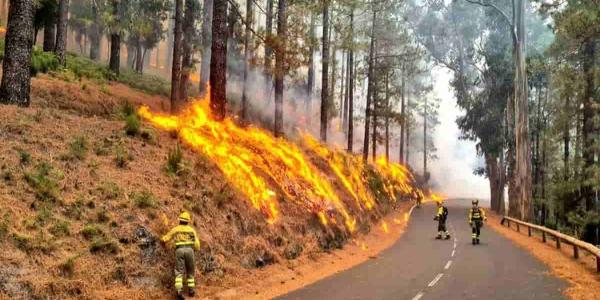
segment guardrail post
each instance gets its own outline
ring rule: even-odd
[[[509,229],[511,226],[510,220],[507,220],[507,225]]]
[[[531,227],[528,227],[528,236],[531,237],[532,235],[531,231]]]
[[[546,242],[546,235],[545,231],[542,231],[542,240],[545,244]]]
[[[520,232],[520,226],[518,222],[517,225],[517,232]]]
[[[578,247],[579,246],[573,245],[574,248],[573,249],[574,258],[577,259],[579,258],[579,254]]]
[[[560,244],[560,239],[557,235],[555,238],[556,238],[556,245],[557,249],[560,249],[561,245]]]

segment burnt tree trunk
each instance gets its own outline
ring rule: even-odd
[[[120,58],[121,38],[121,34],[118,28],[116,31],[111,33],[110,53],[109,64],[109,68],[112,72],[118,76],[120,73]],[[119,1],[115,0],[112,0],[113,17],[117,18],[117,23],[119,16]]]
[[[405,100],[405,72],[403,67],[401,71],[401,127],[400,134],[399,157],[399,162],[404,165],[405,161],[405,139],[406,127],[407,121],[406,123],[405,105],[406,101]]]
[[[314,15],[315,14],[311,14],[311,19],[310,23],[309,36],[310,41],[309,52],[308,75],[307,80],[307,94],[305,106],[305,113],[306,123],[310,122],[310,118],[312,109],[312,99],[314,87],[315,79],[315,67],[314,56],[316,49],[317,41],[315,35],[316,19]]]
[[[329,100],[329,84],[328,80],[329,72],[329,4],[329,0],[325,0],[323,4],[323,25],[322,48],[322,80],[321,97],[320,118],[320,139],[323,143],[327,141],[328,116]]]
[[[265,44],[264,51],[264,64],[266,96],[270,104],[271,98],[271,93],[273,85],[272,72],[272,58],[273,50],[270,44],[272,39],[273,29],[273,0],[267,0],[266,7],[266,33],[265,33],[267,40]]]
[[[373,7],[372,18],[372,22],[371,35],[369,55],[368,70],[368,83],[366,99],[366,106],[364,134],[363,147],[363,160],[367,162],[369,150],[370,119],[371,117],[371,106],[373,90],[373,70],[374,54],[375,32],[376,11]]]
[[[92,1],[92,17],[95,21],[91,24],[90,41],[91,39],[90,52],[90,59],[95,60],[99,60],[100,41],[101,37],[100,26],[101,18],[98,5],[96,0]]]
[[[171,113],[175,113],[179,111],[179,107],[180,97],[179,91],[181,79],[182,58],[183,30],[183,0],[175,0],[175,24],[174,33],[173,56],[171,78],[171,93],[170,97],[171,105]]]
[[[353,145],[354,139],[353,135],[354,127],[353,117],[354,111],[354,86],[355,82],[354,73],[354,45],[353,41],[354,37],[354,8],[352,8],[350,16],[350,36],[352,40],[351,47],[349,55],[349,80],[348,103],[348,113],[347,120],[348,124],[347,143],[347,148],[348,152],[353,153]]]
[[[10,104],[22,106],[30,106],[30,84],[31,78],[30,69],[33,40],[34,25],[33,23],[35,7],[34,0],[14,0],[10,2],[8,17],[5,48],[3,63],[3,69],[2,78],[0,86],[0,103],[5,104]]]
[[[389,89],[389,74],[386,74],[385,83],[385,116],[384,114],[385,122],[385,153],[386,161],[390,161],[389,151],[389,147],[390,143],[389,142],[390,138],[389,129],[389,120],[390,114],[391,108],[390,110]]]
[[[212,37],[212,29],[213,7],[213,0],[204,0],[203,14],[202,35],[202,55],[200,71],[200,78],[199,89],[202,96],[206,92],[206,88],[210,78],[211,57]]]
[[[244,41],[244,65],[243,84],[242,99],[241,118],[244,123],[247,117],[248,103],[248,78],[250,65],[250,61],[252,58],[252,25],[254,21],[253,10],[253,0],[246,0],[246,27]]]
[[[184,102],[188,100],[188,93],[190,81],[190,74],[193,67],[192,55],[195,24],[194,12],[196,11],[197,3],[198,0],[185,0],[185,10],[183,22],[183,43],[182,66],[181,76],[179,88],[179,99]]]
[[[223,120],[226,115],[226,107],[227,103],[226,94],[226,77],[227,55],[227,8],[228,4],[227,0],[214,0],[213,5],[212,34],[212,42],[210,66],[210,105],[214,118],[218,120]]]
[[[275,136],[282,136],[283,132],[283,93],[285,69],[285,57],[287,38],[287,23],[286,0],[278,0],[278,10],[277,33],[279,40],[279,44],[275,54],[276,58],[275,65],[275,123]]]
[[[56,39],[55,52],[61,65],[66,65],[66,56],[67,36],[67,32],[69,4],[69,0],[60,0],[58,10],[58,19],[57,26]]]
[[[45,23],[44,26],[44,34],[43,47],[43,51],[47,52],[51,52],[54,51],[56,43],[56,18],[48,18]]]

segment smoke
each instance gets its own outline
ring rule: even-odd
[[[440,159],[430,162],[431,181],[434,190],[453,198],[478,198],[489,199],[489,184],[487,179],[473,174],[473,169],[484,165],[482,158],[476,155],[475,142],[459,140],[460,131],[456,123],[456,117],[463,113],[457,106],[449,82],[452,76],[448,70],[437,67],[432,72],[435,84],[434,93],[442,100],[440,105],[439,114],[440,125],[434,135],[434,142],[438,150],[437,154]]]

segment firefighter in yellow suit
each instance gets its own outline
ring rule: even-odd
[[[175,254],[176,258],[175,273],[175,287],[178,299],[183,299],[183,285],[184,273],[187,273],[187,283],[189,295],[193,297],[195,293],[195,285],[194,270],[195,266],[194,255],[194,250],[200,250],[200,242],[194,229],[194,228],[189,225],[191,221],[191,217],[189,213],[185,211],[179,215],[179,225],[173,228],[165,235],[161,239],[162,243],[166,243],[173,240],[176,248]]]
[[[472,244],[479,244],[480,231],[484,221],[488,221],[484,210],[478,206],[478,200],[472,200],[472,208],[470,208],[468,215],[469,219],[469,223],[472,228]]]

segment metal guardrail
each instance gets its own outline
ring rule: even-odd
[[[565,243],[573,246],[573,255],[575,259],[579,259],[579,250],[582,249],[596,257],[596,262],[597,272],[600,272],[600,248],[597,247],[591,244],[574,238],[570,236],[545,227],[525,222],[506,216],[504,216],[501,221],[501,225],[507,224],[510,229],[511,225],[511,222],[516,224],[517,231],[520,232],[520,227],[523,226],[527,228],[528,232],[528,236],[532,237],[532,230],[536,230],[542,233],[542,241],[546,244],[548,235],[554,238],[557,248],[561,249],[561,243]]]

